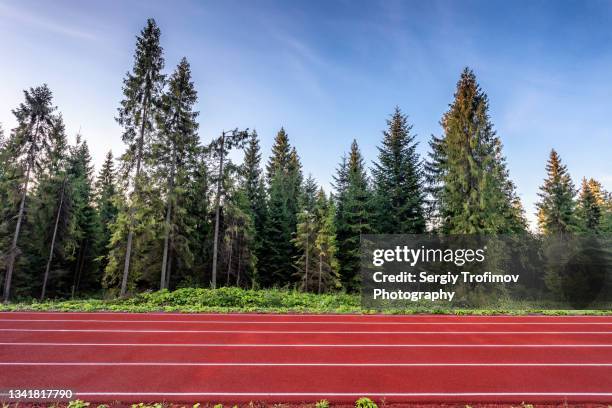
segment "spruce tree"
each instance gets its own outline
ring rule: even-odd
[[[524,219],[514,185],[510,180],[502,151],[502,144],[494,129],[489,117],[489,104],[487,95],[480,88],[472,71],[466,68],[462,73],[455,92],[453,102],[441,120],[444,136],[440,138],[434,137],[430,144],[431,149],[430,159],[426,166],[428,187],[431,200],[428,207],[432,221],[432,227],[445,233],[458,234],[499,233],[520,232],[524,230]]]
[[[137,38],[133,70],[126,75],[123,88],[124,99],[122,100],[117,121],[124,129],[122,137],[128,147],[121,159],[124,174],[132,190],[125,209],[128,211],[127,237],[123,263],[120,294],[126,295],[134,235],[134,231],[137,227],[136,222],[137,206],[142,205],[141,193],[144,185],[143,176],[143,167],[146,161],[151,155],[151,136],[154,130],[155,111],[159,103],[164,81],[164,76],[161,72],[164,66],[163,50],[160,44],[160,31],[154,19],[149,19],[145,27]],[[106,274],[115,274],[120,266],[120,262],[111,262]]]
[[[595,191],[592,189],[591,185],[587,179],[583,177],[580,193],[577,204],[576,213],[582,231],[592,233],[597,232],[600,228],[602,213],[602,208]]]
[[[282,126],[275,138],[270,157],[266,167],[266,176],[268,184],[270,185],[273,178],[277,172],[277,171],[286,172],[288,168],[291,154],[291,148],[287,133]]]
[[[301,200],[300,207],[302,211],[306,210],[312,213],[314,210],[317,198],[317,195],[319,188],[316,181],[310,173],[303,184],[302,191],[300,195]]]
[[[557,152],[553,149],[550,154],[546,167],[547,177],[540,189],[539,196],[541,200],[537,203],[538,213],[538,225],[541,232],[545,234],[561,234],[575,231],[576,227],[575,210],[575,203],[574,199],[575,193],[574,186],[565,165],[563,165]]]
[[[95,200],[98,219],[100,223],[100,232],[97,246],[99,249],[99,274],[101,276],[108,263],[108,248],[111,238],[111,226],[116,220],[118,212],[116,201],[118,192],[117,185],[116,174],[114,166],[114,158],[111,151],[109,151],[98,175],[95,186]]]
[[[184,209],[185,201],[184,196],[191,171],[196,162],[199,147],[197,131],[198,127],[196,120],[198,113],[194,111],[194,106],[197,101],[197,95],[191,77],[190,65],[184,57],[168,81],[168,88],[162,97],[157,119],[159,130],[159,134],[154,150],[155,161],[158,178],[166,178],[165,195],[165,218],[163,232],[163,255],[161,269],[160,289],[168,288],[173,254],[182,258],[182,262],[193,257],[188,245],[183,245],[181,253],[177,251],[176,243],[181,242],[188,243],[188,224],[185,224]]]
[[[18,124],[14,130],[10,141],[13,158],[23,170],[20,191],[20,201],[16,216],[14,231],[7,256],[3,298],[4,302],[8,302],[10,296],[12,279],[18,248],[19,237],[25,214],[25,207],[29,184],[34,170],[39,165],[43,152],[48,146],[49,135],[53,126],[54,110],[56,109],[52,104],[52,93],[46,84],[39,87],[24,91],[25,100],[18,108],[13,111]]]
[[[259,268],[259,261],[262,259],[264,251],[264,239],[267,209],[266,204],[266,194],[264,181],[261,168],[261,155],[258,136],[256,131],[252,131],[248,143],[245,149],[243,168],[243,189],[249,204],[249,208],[250,216],[253,221],[254,234],[253,241],[253,251],[256,260],[254,266],[257,271]]]
[[[294,215],[291,211],[288,202],[291,194],[288,184],[286,174],[279,170],[272,178],[268,192],[269,199],[267,205],[268,212],[266,217],[264,250],[260,264],[259,278],[261,285],[265,287],[276,286],[283,286],[291,282],[293,259],[296,252],[291,241],[295,231],[292,223]]]
[[[61,115],[54,119],[49,139],[49,149],[37,172],[38,181],[34,195],[28,230],[33,231],[29,239],[31,248],[30,255],[34,252],[38,253],[41,262],[45,261],[44,271],[40,296],[41,300],[46,296],[47,286],[52,266],[55,274],[60,276],[64,273],[74,245],[74,240],[70,225],[73,214],[72,209],[72,200],[67,170],[68,164],[68,146],[63,121]],[[39,268],[35,261],[29,264],[33,270]],[[31,260],[35,257],[31,256]]]
[[[375,187],[375,212],[377,233],[385,234],[412,233],[421,233],[425,231],[423,179],[420,160],[416,150],[415,136],[410,133],[413,126],[408,124],[407,118],[397,106],[387,123],[388,129],[383,132],[383,139],[382,146],[378,147],[378,159],[372,170]]]
[[[296,235],[292,241],[298,251],[298,256],[295,267],[297,270],[295,274],[298,281],[298,287],[304,291],[309,291],[314,285],[316,275],[314,272],[317,261],[317,257],[315,249],[317,234],[320,227],[314,207],[311,209],[304,209],[298,215],[298,221]]]
[[[303,178],[300,160],[295,148],[291,146],[286,132],[282,127],[276,137],[267,166],[268,190],[268,210],[265,229],[265,251],[262,255],[262,265],[260,277],[263,286],[282,286],[292,282],[293,260],[297,257],[298,253],[291,241],[295,237],[297,226],[297,215],[300,211]]]
[[[249,134],[248,129],[240,131],[235,129],[231,131],[223,131],[220,137],[211,143],[210,149],[218,160],[218,165],[216,183],[215,212],[215,226],[213,240],[213,258],[211,278],[211,286],[214,290],[217,285],[217,271],[219,251],[219,236],[221,228],[222,199],[227,190],[224,187],[233,168],[233,164],[227,158],[232,149],[237,148],[242,149],[246,145]]]
[[[319,226],[316,234],[315,245],[318,260],[316,273],[317,283],[317,294],[326,291],[338,289],[341,285],[338,271],[339,267],[336,256],[337,252],[336,237],[336,233],[334,223],[334,219],[336,211],[333,200],[327,198],[322,188],[317,197],[316,213]]]
[[[372,198],[363,158],[355,139],[352,144],[348,159],[344,157],[337,170],[337,174],[334,178],[336,191],[336,206],[335,225],[337,237],[339,271],[343,287],[348,291],[358,290],[360,265],[360,247],[361,235],[372,232],[370,221],[370,210]]]
[[[97,212],[94,206],[94,189],[92,160],[87,142],[77,135],[76,145],[71,148],[67,172],[71,195],[73,219],[72,232],[75,243],[73,262],[70,266],[72,274],[72,280],[66,280],[64,286],[60,281],[59,286],[70,287],[72,298],[81,289],[91,292],[96,291],[100,286],[101,277],[97,263],[97,259],[100,252],[99,243],[100,225]]]

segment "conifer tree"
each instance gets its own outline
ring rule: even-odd
[[[264,253],[260,262],[261,266],[259,276],[260,284],[265,287],[276,286],[283,286],[291,281],[293,256],[296,252],[291,242],[293,237],[292,216],[288,203],[290,192],[285,174],[278,170],[271,180],[268,192],[269,197],[267,207],[268,211],[266,216]]]
[[[163,50],[160,44],[160,31],[154,19],[149,19],[145,27],[137,38],[133,70],[126,75],[123,88],[124,99],[122,100],[117,121],[124,129],[123,140],[128,146],[121,159],[124,173],[131,186],[132,192],[125,208],[128,212],[127,235],[122,274],[120,294],[125,295],[127,288],[136,219],[137,206],[142,205],[140,196],[144,185],[142,178],[145,161],[151,156],[151,135],[154,130],[155,109],[159,104],[160,97],[164,83],[164,76],[161,72],[164,66]],[[119,262],[110,262],[109,267],[119,268]],[[118,272],[111,269],[106,272],[112,274]]]
[[[273,178],[277,171],[285,172],[288,169],[291,152],[291,148],[287,133],[282,126],[275,138],[270,158],[266,166],[266,176],[268,184],[270,185]]]
[[[249,204],[249,208],[250,216],[253,222],[254,233],[253,240],[253,253],[255,257],[255,268],[259,270],[259,261],[263,256],[263,241],[265,232],[266,214],[267,211],[265,186],[261,168],[261,155],[258,136],[256,131],[252,131],[245,152],[243,167],[243,189]]]
[[[100,251],[99,244],[100,224],[94,204],[93,165],[87,142],[77,135],[76,144],[70,150],[69,162],[67,170],[71,196],[73,217],[72,224],[72,239],[74,239],[74,258],[71,265],[72,273],[72,281],[67,280],[64,285],[60,282],[59,287],[70,287],[72,298],[81,289],[92,291],[97,290],[100,286],[101,277],[96,260]]]
[[[181,241],[187,244],[189,240],[185,236],[177,238],[177,234],[187,234],[186,228],[180,228],[186,224],[177,219],[184,214],[185,201],[183,196],[188,182],[191,170],[195,164],[199,149],[197,132],[198,126],[196,119],[199,114],[192,109],[197,101],[197,95],[191,77],[191,70],[188,62],[184,57],[169,80],[167,92],[163,95],[157,119],[159,130],[159,137],[155,147],[155,159],[158,177],[163,178],[166,174],[167,182],[165,189],[165,211],[163,255],[161,269],[160,289],[167,288],[170,276],[169,269],[172,262],[172,254],[181,255],[170,245]],[[183,261],[192,257],[189,245],[182,245]]]
[[[447,233],[462,234],[519,232],[524,230],[524,220],[514,185],[510,180],[502,151],[502,144],[494,129],[489,117],[489,104],[487,95],[480,88],[472,71],[467,68],[462,73],[455,93],[453,102],[441,120],[444,136],[440,138],[434,137],[430,144],[431,149],[430,160],[426,166],[428,187],[430,198],[429,213],[433,218],[432,227]]]
[[[315,245],[320,222],[317,218],[314,205],[312,209],[304,209],[298,215],[298,221],[296,235],[294,239],[292,240],[299,254],[295,266],[297,270],[296,274],[298,279],[298,287],[304,291],[308,291],[312,288],[317,276],[314,272],[314,267],[318,261]]]
[[[375,187],[375,212],[377,232],[385,234],[404,233],[421,233],[425,231],[423,179],[420,161],[416,149],[415,136],[410,133],[412,126],[408,124],[406,117],[397,106],[387,123],[388,129],[382,133],[384,134],[382,146],[378,147],[378,160],[372,169]]]
[[[25,214],[25,207],[29,184],[34,170],[39,165],[43,152],[48,146],[49,135],[53,125],[54,112],[56,108],[52,106],[52,93],[46,84],[39,87],[24,91],[25,100],[13,113],[17,120],[17,126],[13,131],[11,143],[11,153],[19,165],[24,169],[20,190],[20,201],[11,243],[7,256],[3,298],[6,303],[10,298],[12,278],[18,249],[19,237]]]
[[[301,200],[300,208],[302,211],[306,210],[312,213],[315,207],[319,188],[316,181],[310,173],[303,184],[302,193],[300,194]]]
[[[218,166],[216,183],[217,187],[215,202],[215,226],[213,240],[213,255],[211,287],[215,290],[217,283],[217,268],[219,252],[218,249],[221,218],[221,212],[222,198],[225,193],[224,185],[230,172],[233,166],[230,160],[226,165],[227,155],[235,148],[243,149],[249,136],[248,129],[241,131],[235,129],[229,132],[223,131],[220,137],[211,143],[210,148],[218,160]]]
[[[298,254],[291,240],[295,237],[297,226],[297,215],[300,210],[300,206],[303,180],[301,164],[296,149],[290,146],[286,132],[282,128],[277,135],[267,167],[268,177],[273,173],[269,182],[268,195],[268,211],[266,219],[265,236],[265,244],[266,252],[262,255],[263,261],[260,279],[264,286],[278,285],[282,286],[292,282],[293,261]]]
[[[537,204],[538,212],[538,225],[541,232],[545,234],[561,234],[574,231],[576,227],[574,198],[575,194],[574,186],[565,165],[563,165],[557,152],[553,149],[550,154],[548,162],[546,166],[547,177],[540,189],[540,193],[538,193],[540,200]]]
[[[318,257],[317,284],[317,293],[337,289],[341,286],[338,271],[339,268],[336,256],[337,251],[336,238],[336,233],[334,225],[334,219],[336,211],[333,200],[327,198],[322,188],[318,194],[316,210],[319,222],[319,226],[315,242],[315,246]]]
[[[54,119],[50,134],[48,153],[41,164],[37,176],[38,182],[34,196],[30,226],[35,232],[29,239],[31,247],[37,244],[41,259],[48,251],[40,296],[41,300],[45,298],[48,280],[56,251],[65,258],[69,258],[72,245],[72,240],[69,228],[72,215],[72,204],[69,191],[67,168],[68,162],[68,148],[63,121],[61,115]],[[61,272],[61,265],[56,265]],[[34,264],[29,264],[35,269]]]
[[[335,225],[337,237],[339,272],[343,286],[348,292],[358,289],[360,264],[360,239],[362,234],[371,233],[370,216],[370,210],[372,198],[363,158],[355,139],[352,144],[348,159],[344,157],[337,170],[337,174],[334,178],[336,191],[336,206]]]
[[[576,213],[578,220],[579,220],[581,229],[585,232],[591,232],[589,233],[597,232],[600,228],[602,213],[602,208],[597,196],[597,192],[592,189],[591,185],[587,179],[583,177],[580,193],[577,204]]]
[[[111,226],[116,220],[118,209],[115,201],[118,193],[116,175],[114,165],[114,158],[111,151],[109,151],[101,168],[96,181],[95,188],[95,200],[98,219],[100,223],[100,232],[97,246],[100,252],[98,261],[100,264],[99,275],[102,274],[108,262],[108,247],[111,237]]]

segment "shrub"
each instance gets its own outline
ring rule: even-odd
[[[362,397],[356,401],[355,406],[357,408],[378,408],[377,404],[370,399],[366,397]]]
[[[315,404],[315,408],[329,408],[329,401],[324,399],[319,401]]]

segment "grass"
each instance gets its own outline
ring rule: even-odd
[[[505,302],[501,307],[490,307],[474,309],[462,308],[435,307],[420,305],[407,309],[393,309],[381,311],[366,309],[361,306],[361,300],[358,294],[337,293],[320,295],[280,289],[248,290],[232,287],[218,289],[186,288],[170,291],[144,292],[128,298],[107,300],[103,299],[53,300],[41,302],[34,300],[23,300],[12,303],[0,305],[0,311],[74,311],[87,312],[106,311],[129,312],[173,312],[196,313],[210,312],[227,313],[233,312],[256,313],[338,313],[342,314],[357,313],[417,314],[421,313],[440,314],[454,314],[463,315],[468,314],[483,315],[506,314],[518,315],[531,314],[558,315],[612,315],[612,310],[558,310],[544,307],[540,304],[518,303]]]

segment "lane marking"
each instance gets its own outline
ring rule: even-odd
[[[76,395],[81,396],[230,396],[234,397],[239,396],[275,397],[308,396],[360,397],[365,395],[369,396],[392,397],[449,397],[453,396],[458,397],[479,397],[526,396],[535,397],[537,396],[560,397],[570,396],[575,397],[605,397],[612,396],[612,392],[458,392],[454,393],[440,392],[411,393],[389,392],[323,392],[274,392],[264,393],[242,392],[77,392]]]
[[[228,363],[206,362],[0,362],[0,366],[110,366],[114,367],[119,366],[167,366],[206,367],[298,367],[411,367],[612,367],[612,363],[298,363]]]
[[[284,324],[319,324],[348,325],[612,325],[612,321],[608,322],[485,322],[487,321],[479,322],[358,322],[342,321],[336,322],[327,320],[326,321],[241,321],[201,320],[194,321],[190,320],[123,320],[101,319],[0,319],[0,322],[71,322],[94,323],[148,323],[153,324],[162,323],[171,324],[175,323],[180,324],[275,324],[279,325]]]
[[[234,312],[225,313],[213,312],[166,312],[162,311],[148,312],[118,311],[119,312],[99,311],[80,312],[74,311],[0,311],[0,315],[85,315],[89,316],[96,315],[144,316],[148,315],[153,316],[219,316],[262,317],[331,317],[398,318],[433,318],[437,319],[448,318],[455,318],[459,319],[472,318],[515,318],[519,319],[526,318],[558,319],[569,318],[591,318],[595,319],[608,318],[612,317],[612,314],[588,315],[573,314],[563,315],[527,314],[520,315],[500,314],[491,314],[487,315],[483,314],[462,315],[454,314],[421,314],[417,313],[411,314],[379,314],[357,313],[306,313],[292,312],[288,313]]]
[[[612,397],[612,392],[423,392],[419,393],[381,392],[327,392],[323,391],[319,392],[232,392],[108,392],[84,391],[82,392],[75,392],[75,396],[88,396],[92,397],[99,396],[103,397],[108,396],[136,396],[141,397],[145,396],[156,397],[207,397],[211,396],[220,397],[305,397],[321,396],[336,397],[359,397],[366,396],[389,397]],[[8,397],[9,393],[0,393],[0,396]]]
[[[73,346],[96,347],[212,347],[242,347],[246,348],[253,347],[270,348],[274,347],[285,348],[317,347],[328,348],[359,348],[363,347],[400,348],[508,348],[598,348],[611,348],[612,344],[277,344],[269,343],[263,344],[235,343],[231,344],[221,343],[73,343],[51,342],[0,342],[0,345],[11,346],[49,346],[53,347],[60,346],[75,347]]]
[[[0,332],[83,332],[106,333],[199,333],[222,334],[323,334],[434,334],[438,335],[443,334],[593,334],[612,335],[612,331],[294,331],[272,330],[169,330],[152,330],[145,329],[141,330],[125,329],[44,329],[18,328],[0,328]]]

